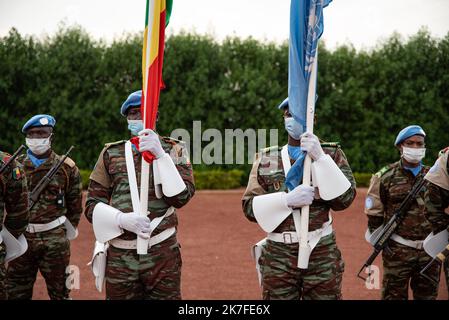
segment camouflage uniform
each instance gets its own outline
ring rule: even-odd
[[[280,243],[268,240],[263,247],[259,263],[262,276],[263,299],[268,300],[273,299],[288,299],[321,300],[341,299],[342,276],[344,271],[344,262],[336,243],[335,233],[322,237],[310,256],[308,269],[297,269],[298,249],[298,243],[290,244]],[[282,163],[281,151],[282,147],[272,147],[263,150],[256,155],[250,175],[248,185],[242,200],[243,211],[248,220],[256,222],[252,205],[254,197],[265,194],[279,192],[286,192],[284,169]],[[356,194],[355,182],[351,169],[343,152],[336,143],[322,144],[324,153],[329,154],[351,183],[351,188],[339,197],[330,201],[325,201],[321,199],[315,199],[310,207],[309,231],[320,229],[329,219],[329,210],[339,211],[346,209],[352,202]],[[291,214],[272,232],[279,233],[287,231],[295,231],[293,218]]]
[[[26,178],[21,168],[19,167],[17,162],[14,162],[4,171],[0,177],[0,231],[5,226],[11,234],[17,238],[24,232],[28,223],[29,216],[28,207],[28,194],[26,182]],[[4,242],[0,243],[0,300],[4,300],[7,298],[6,285],[6,271],[4,262],[6,254]],[[10,156],[7,154],[0,151],[0,167],[3,166]],[[7,213],[5,218],[5,208]]]
[[[180,285],[182,260],[176,234],[166,240],[151,247],[146,255],[138,255],[136,249],[120,249],[110,245],[107,254],[106,279],[106,299],[181,299]],[[90,178],[85,213],[91,223],[94,206],[101,201],[123,212],[133,212],[125,158],[125,141],[120,141],[115,143],[107,144],[101,153]],[[182,142],[170,138],[160,137],[161,144],[165,152],[169,153],[187,187],[184,191],[174,197],[157,199],[154,186],[152,165],[150,165],[150,177],[148,203],[149,218],[152,220],[157,217],[163,216],[170,207],[180,208],[188,202],[195,193],[192,167],[185,153],[185,148]],[[162,220],[158,227],[151,234],[155,236],[166,229],[177,226],[178,222],[177,215],[173,213]],[[133,147],[133,153],[138,186],[140,186],[141,156]],[[118,239],[132,240],[137,238],[136,234],[126,231]]]
[[[31,299],[38,269],[46,281],[48,294],[51,299],[68,299],[70,291],[66,285],[67,276],[66,271],[70,261],[70,243],[66,236],[64,224],[48,231],[34,233],[24,232],[29,246],[27,252],[22,256],[12,261],[8,267],[8,277],[7,286],[9,299]],[[69,158],[67,158],[30,212],[30,224],[46,224],[64,215],[76,229],[82,212],[82,186],[80,173],[74,162]],[[60,158],[52,151],[48,159],[36,169],[30,159],[24,155],[17,160],[22,163],[27,178],[29,191],[33,189],[36,185]],[[62,194],[66,203],[63,207],[57,204],[57,200]]]
[[[438,292],[438,287],[430,283],[419,274],[420,270],[426,266],[431,259],[422,248],[418,249],[407,246],[390,239],[387,249],[382,251],[384,275],[383,277],[382,300],[407,299],[409,283],[413,292],[414,299],[435,299]],[[402,160],[383,168],[371,178],[366,200],[365,211],[368,217],[368,227],[371,232],[389,220],[407,195],[417,180],[422,178],[427,172],[429,168],[424,165],[416,177],[408,170],[403,167]],[[398,227],[395,233],[405,239],[415,241],[424,240],[431,231],[431,226],[425,216],[425,209],[424,196],[425,188],[423,188],[411,205],[402,222]],[[435,269],[428,272],[432,273],[439,271]]]
[[[435,165],[431,170],[431,174],[434,168],[440,179],[441,179],[438,186],[430,181],[425,196],[427,211],[427,219],[431,222],[434,233],[436,233],[447,228],[449,232],[449,213],[444,211],[449,207],[449,180]],[[449,147],[440,152],[440,159],[436,162],[441,161],[446,167],[446,173],[449,172]],[[446,258],[444,266],[447,287],[449,293],[449,258]],[[439,186],[444,186],[444,188]]]

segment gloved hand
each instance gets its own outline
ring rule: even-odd
[[[153,130],[149,129],[145,129],[139,132],[139,148],[141,152],[148,151],[152,153],[157,159],[161,157],[165,154],[165,152],[162,147],[158,136]]]
[[[120,228],[130,231],[145,239],[149,239],[150,237],[149,233],[151,232],[150,225],[150,219],[147,217],[134,212],[129,213],[125,213],[121,212],[117,217],[117,221]]]
[[[318,138],[317,136],[311,133],[306,133],[301,136],[301,148],[315,161],[319,159],[320,157],[325,155]]]
[[[286,196],[287,206],[295,208],[298,207],[308,206],[313,202],[314,196],[314,187],[310,186],[302,185],[300,185],[288,193],[287,194]]]

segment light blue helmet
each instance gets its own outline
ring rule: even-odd
[[[130,94],[121,107],[121,113],[124,117],[127,113],[130,107],[137,107],[141,105],[142,90],[138,90]]]
[[[395,142],[395,146],[399,145],[400,144],[405,140],[415,135],[420,135],[424,137],[426,137],[426,135],[424,131],[420,126],[416,125],[411,125],[401,130],[397,136]]]
[[[56,121],[54,117],[50,115],[44,114],[40,114],[34,116],[27,121],[24,125],[22,129],[22,133],[26,133],[26,132],[29,128],[36,127],[50,127],[54,128]]]

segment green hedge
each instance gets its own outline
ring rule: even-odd
[[[227,171],[221,170],[212,170],[195,172],[194,175],[195,181],[195,185],[197,190],[206,189],[233,189],[238,188],[242,186],[241,181],[245,171],[235,169]]]
[[[234,169],[229,171],[221,170],[203,170],[194,172],[195,186],[197,190],[206,189],[233,189],[242,187],[246,187],[247,179],[243,170]],[[368,187],[372,174],[370,173],[356,173],[353,173],[357,183],[357,187]],[[90,170],[80,170],[84,190],[87,189],[91,172]]]
[[[233,189],[238,188],[242,186],[242,178],[244,175],[244,171],[235,169],[227,171],[221,170],[216,170],[198,171],[194,172],[195,186],[197,190],[206,189]],[[90,170],[79,170],[82,178],[83,188],[87,189],[91,172]]]
[[[85,30],[75,28],[62,28],[52,36],[36,38],[23,35],[14,29],[0,39],[0,143],[2,150],[12,152],[25,140],[19,132],[27,119],[37,113],[50,113],[57,119],[52,145],[60,154],[72,144],[77,147],[70,155],[80,168],[92,169],[105,143],[129,138],[126,120],[120,115],[119,108],[130,92],[141,88],[142,33],[127,36],[110,43],[93,39]],[[428,31],[422,30],[406,40],[394,35],[370,51],[356,50],[350,46],[343,46],[330,50],[320,41],[315,131],[325,141],[339,141],[354,172],[375,172],[387,164],[397,160],[398,152],[393,143],[398,132],[407,125],[418,124],[427,132],[427,161],[433,164],[440,149],[447,147],[447,125],[449,121],[449,32],[444,38],[433,38]],[[247,39],[229,38],[219,42],[208,36],[181,33],[167,37],[164,64],[164,76],[165,90],[161,92],[158,123],[158,133],[168,136],[175,128],[184,128],[192,135],[192,120],[201,121],[201,131],[213,128],[223,133],[225,129],[279,129],[279,143],[288,141],[280,111],[275,107],[288,95],[288,43],[276,44]],[[215,164],[207,166],[206,170],[248,170],[236,164]]]
[[[89,179],[91,172],[90,170],[85,170],[81,169],[80,172],[82,180],[83,189],[87,189],[89,183]]]
[[[355,172],[354,175],[356,182],[358,188],[367,187],[369,186],[370,178],[371,180],[372,174],[370,173],[361,173]]]

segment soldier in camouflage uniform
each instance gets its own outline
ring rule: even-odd
[[[413,292],[413,296],[415,300],[428,299],[435,299],[438,292],[438,287],[430,283],[418,273],[431,259],[423,249],[423,241],[432,230],[430,224],[425,216],[424,187],[411,205],[403,220],[390,240],[387,249],[382,251],[384,273],[382,291],[382,299],[387,300],[407,299],[409,283]],[[368,217],[368,230],[372,233],[388,221],[417,181],[423,178],[429,168],[421,163],[425,155],[425,133],[421,127],[413,125],[405,128],[398,134],[395,144],[401,154],[400,160],[383,168],[372,177],[370,183],[365,204],[365,212]],[[439,271],[434,268],[430,273],[435,273]]]
[[[195,192],[192,167],[187,157],[184,143],[168,137],[162,137],[151,131],[147,131],[148,135],[138,135],[143,128],[140,111],[141,90],[131,94],[123,104],[121,110],[122,115],[127,117],[129,130],[138,142],[139,147],[132,145],[132,155],[137,177],[137,185],[140,187],[142,154],[138,151],[149,151],[157,157],[150,166],[150,175],[148,197],[148,217],[144,217],[133,210],[130,181],[127,171],[126,154],[126,141],[122,141],[106,144],[100,155],[90,178],[85,213],[88,220],[92,222],[98,242],[109,242],[105,275],[106,281],[106,298],[123,300],[134,299],[147,299],[166,300],[181,299],[180,285],[182,261],[176,231],[178,221],[175,208],[181,208],[191,199]],[[118,233],[100,241],[98,222],[100,214],[96,212],[100,204],[109,204],[113,210],[105,216],[110,216],[113,224],[117,221]],[[170,174],[170,181],[178,180],[181,187],[169,195],[164,189],[166,182],[162,181],[162,195],[157,192],[159,185],[155,185],[154,168],[156,161],[160,170],[162,160],[169,164],[164,170],[172,172],[158,172],[162,176]],[[139,255],[136,250],[136,234],[147,239],[151,236],[147,254]],[[149,224],[163,218],[156,227]],[[115,209],[118,213],[117,218],[112,218]],[[150,138],[151,147],[145,146]]]
[[[18,163],[14,160],[5,170],[0,176],[0,230],[6,228],[13,236],[17,238],[24,233],[29,220],[28,203],[28,191],[26,183],[26,178]],[[7,298],[6,283],[6,270],[5,265],[6,247],[0,235],[0,300],[4,300]],[[0,168],[8,161],[10,155],[0,151]]]
[[[425,198],[427,213],[426,215],[432,226],[434,234],[435,234],[447,228],[449,232],[449,216],[447,209],[449,206],[449,147],[440,152],[439,158],[426,176],[426,178],[429,182]],[[449,294],[449,258],[446,258],[444,265],[444,269],[446,278],[446,282]]]
[[[71,238],[70,232],[77,227],[82,211],[82,186],[80,173],[73,160],[67,158],[50,183],[40,196],[39,200],[30,211],[30,223],[27,228],[25,234],[28,244],[28,249],[26,253],[13,261],[8,265],[7,276],[8,299],[31,299],[38,270],[40,271],[45,280],[49,297],[56,300],[68,299],[70,291],[66,284],[68,274],[66,270],[70,261],[70,243],[68,237]],[[54,133],[55,119],[49,115],[36,115],[26,122],[22,130],[26,137],[26,143],[29,148],[26,155],[21,156],[17,159],[21,164],[27,177],[28,189],[31,191],[45,175],[58,161],[61,157],[50,148]]]
[[[320,198],[319,192],[312,187],[306,187],[301,184],[292,191],[288,191],[288,174],[286,179],[282,156],[282,147],[274,147],[266,148],[256,155],[250,175],[248,185],[242,200],[243,211],[248,220],[259,223],[254,205],[255,200],[260,196],[280,194],[286,198],[287,210],[301,207],[305,205],[310,205],[309,227],[309,244],[311,235],[319,230],[323,230],[322,236],[311,253],[307,270],[297,268],[298,254],[298,242],[294,220],[291,214],[268,235],[266,242],[263,246],[260,258],[256,257],[260,270],[263,299],[268,300],[275,299],[296,300],[300,299],[309,300],[341,300],[342,277],[344,270],[344,264],[331,224],[330,210],[337,211],[343,210],[349,207],[356,195],[355,181],[350,167],[344,153],[336,143],[320,143],[315,136],[308,134],[301,135],[304,130],[293,120],[288,108],[288,98],[278,107],[284,111],[285,127],[289,134],[288,141],[288,160],[294,166],[295,161],[294,152],[301,145],[302,151],[307,151],[314,162],[318,158],[312,149],[320,150],[323,155],[329,155],[350,182],[350,186],[344,194],[330,201],[326,201]],[[289,201],[288,196],[296,194],[305,201]],[[276,215],[281,213],[274,210],[271,214]]]

